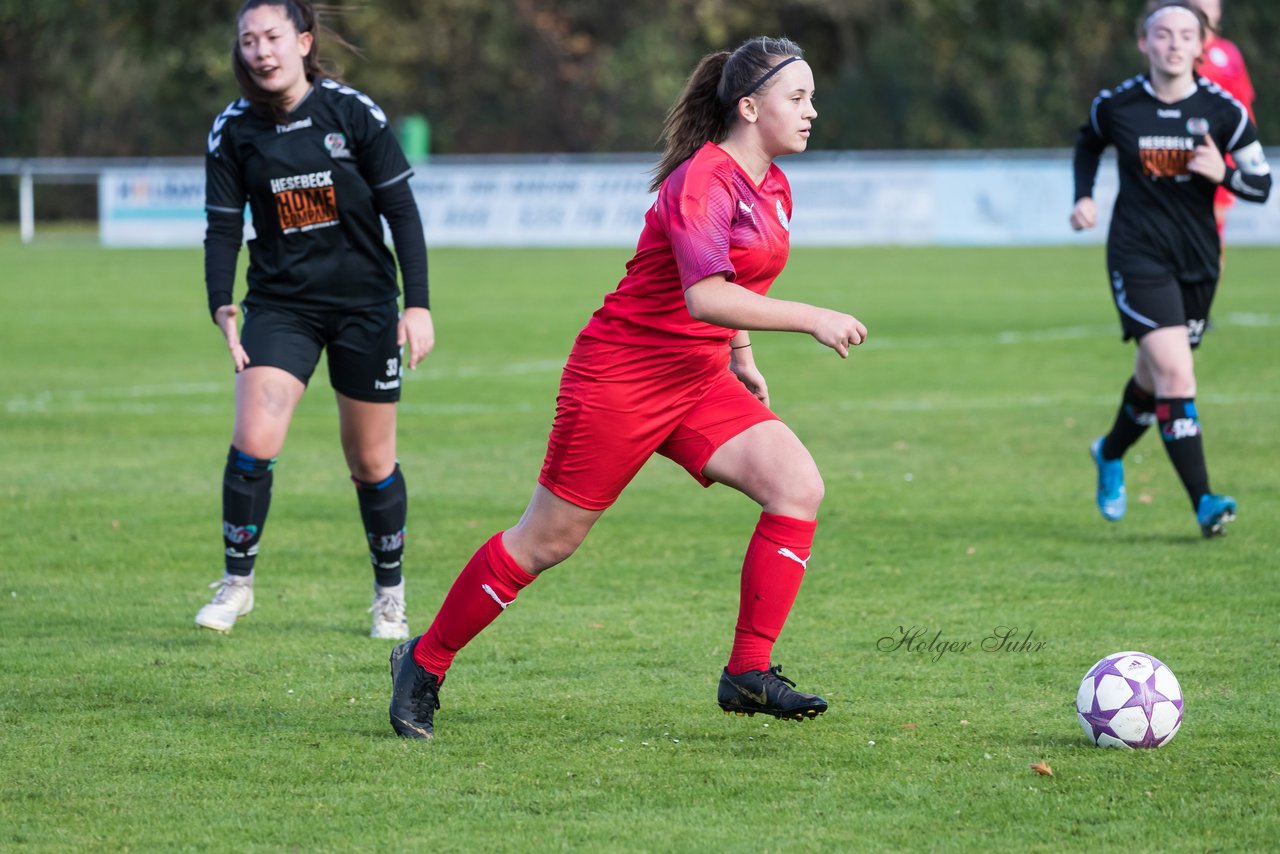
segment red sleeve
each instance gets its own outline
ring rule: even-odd
[[[1242,55],[1234,43],[1225,39],[1217,38],[1211,42],[1198,66],[1199,73],[1220,86],[1243,104],[1253,121],[1253,104],[1256,94]]]
[[[730,280],[734,280],[735,270],[730,258],[730,236],[736,201],[730,179],[718,170],[695,171],[696,163],[675,184],[669,183],[663,187],[664,202],[662,211],[668,237],[679,273],[682,290],[714,274],[723,273]]]
[[[1246,64],[1242,55],[1234,43],[1229,43],[1233,59],[1232,65],[1235,72],[1235,84],[1237,88],[1230,89],[1233,95],[1244,104],[1249,113],[1251,121],[1254,120],[1253,105],[1256,95],[1255,90],[1250,78]]]

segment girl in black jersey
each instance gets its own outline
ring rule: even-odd
[[[1205,537],[1220,535],[1236,513],[1236,500],[1211,492],[1198,419],[1193,354],[1205,330],[1220,271],[1220,245],[1214,217],[1214,194],[1221,185],[1246,201],[1265,202],[1272,181],[1258,136],[1244,106],[1221,88],[1193,72],[1207,33],[1204,15],[1187,0],[1161,0],[1150,5],[1139,27],[1139,48],[1149,60],[1149,72],[1098,94],[1075,148],[1075,205],[1069,221],[1076,230],[1094,227],[1098,217],[1092,193],[1100,155],[1107,145],[1116,146],[1120,185],[1108,236],[1107,261],[1112,291],[1125,339],[1137,339],[1137,360],[1111,431],[1089,447],[1097,469],[1097,504],[1105,519],[1117,522],[1127,509],[1121,456],[1151,424],[1158,424],[1169,456],[1189,496],[1201,530]],[[1227,166],[1222,153],[1233,154],[1236,166]]]
[[[315,9],[304,0],[247,0],[239,14],[232,63],[242,96],[217,117],[208,138],[205,261],[209,311],[224,335],[236,370],[234,430],[223,479],[223,526],[226,572],[212,600],[195,616],[197,625],[225,632],[253,608],[253,569],[270,502],[273,470],[296,406],[324,349],[337,402],[342,446],[355,488],[375,574],[373,638],[408,638],[401,567],[407,507],[405,482],[396,460],[396,414],[401,382],[401,347],[408,343],[411,369],[433,348],[434,332],[428,302],[426,252],[420,216],[408,183],[411,170],[381,110],[369,97],[328,77],[319,63]],[[239,307],[232,298],[236,260],[243,234],[246,201],[253,217],[247,294]],[[405,309],[399,313],[395,259],[384,242],[382,216],[390,227],[405,285]]]

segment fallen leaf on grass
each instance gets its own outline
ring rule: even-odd
[[[901,725],[900,724],[900,728],[904,730],[914,730],[919,729],[917,725],[913,723],[909,723]]]
[[[1042,776],[1053,777],[1053,772],[1050,766],[1045,762],[1041,761],[1030,765],[1031,770]]]

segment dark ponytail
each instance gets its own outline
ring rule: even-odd
[[[666,117],[660,139],[664,150],[660,162],[654,169],[649,190],[656,191],[669,175],[708,141],[719,143],[725,139],[736,117],[738,103],[742,98],[767,89],[770,82],[765,79],[774,65],[790,57],[802,58],[804,52],[789,39],[761,37],[746,41],[733,52],[723,51],[704,56],[689,77],[684,88]]]
[[[321,15],[333,11],[331,7],[317,7],[306,0],[246,0],[236,17],[237,29],[240,21],[247,12],[263,6],[274,6],[283,10],[299,34],[311,33],[313,37],[311,49],[303,59],[305,76],[308,80],[339,79],[340,71],[335,65],[320,58],[320,36],[356,53],[360,52],[321,21]],[[288,115],[283,105],[284,94],[270,92],[259,86],[240,52],[238,33],[232,47],[232,66],[241,94],[255,110],[266,114],[279,123]]]
[[[731,55],[727,50],[703,56],[688,79],[680,95],[666,116],[661,137],[664,149],[662,158],[655,170],[649,189],[654,192],[676,168],[695,153],[707,140],[719,142],[726,137],[731,111],[720,100],[718,92],[724,69]]]

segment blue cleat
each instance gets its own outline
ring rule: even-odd
[[[1118,521],[1124,516],[1127,506],[1126,492],[1124,482],[1123,464],[1121,460],[1105,460],[1102,456],[1102,448],[1104,437],[1099,437],[1090,446],[1090,456],[1094,460],[1097,470],[1097,490],[1096,499],[1099,510],[1104,518],[1109,521]]]
[[[1209,538],[1226,535],[1225,524],[1235,520],[1237,505],[1235,499],[1229,496],[1206,494],[1200,497],[1197,512],[1197,521],[1204,537]]]

